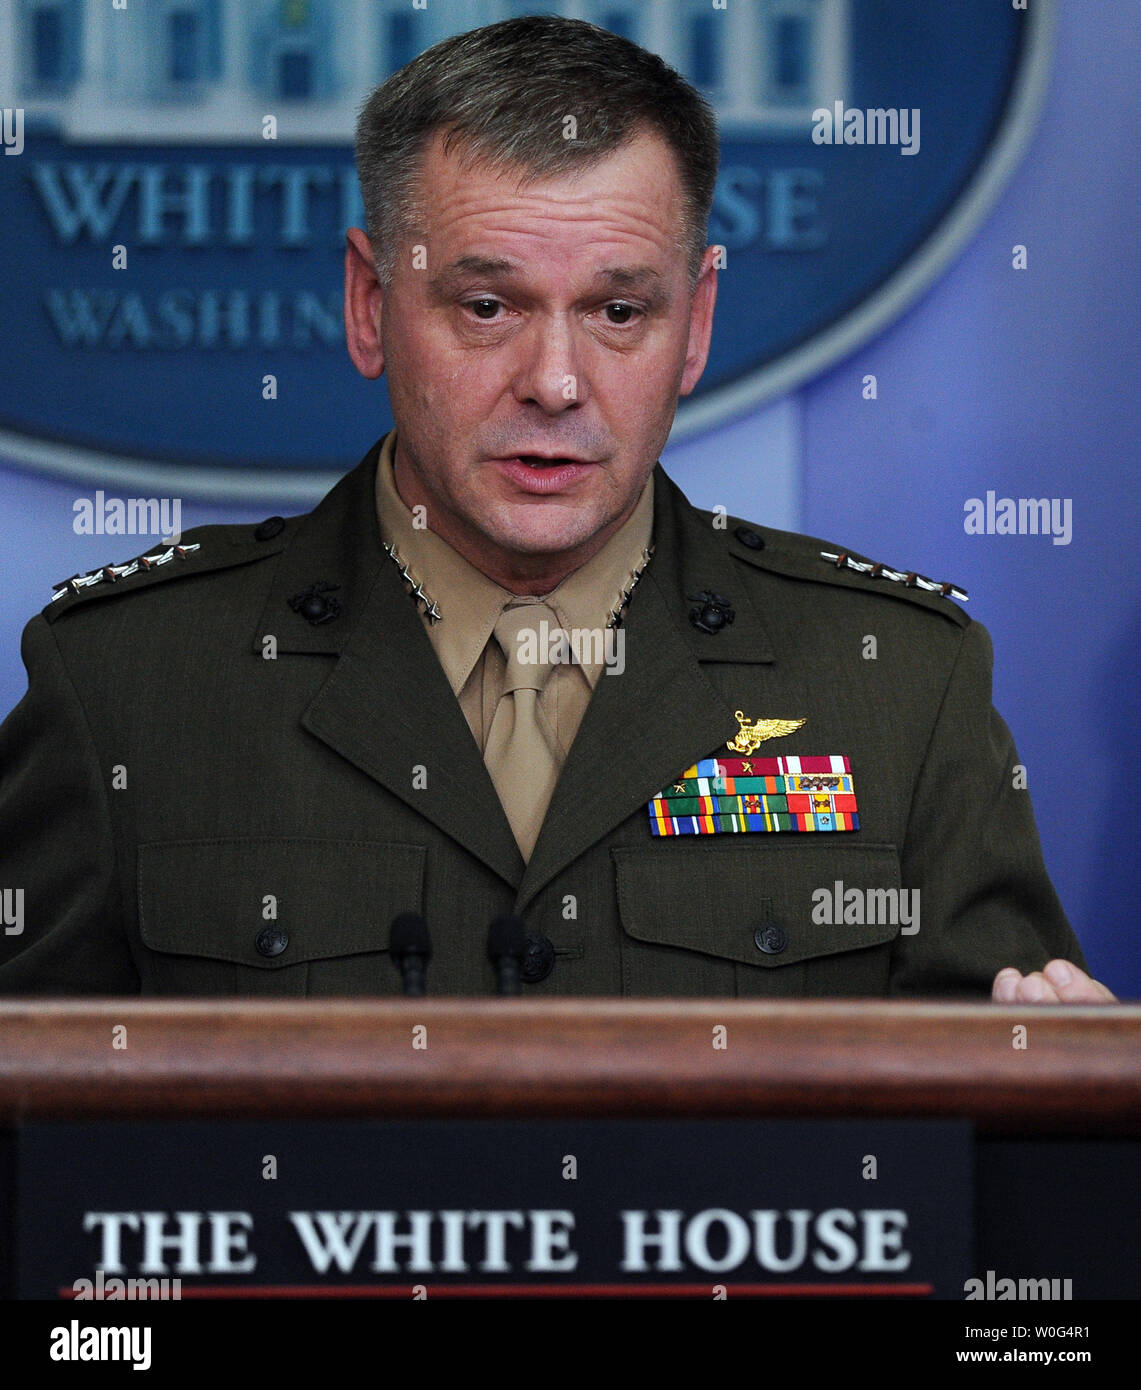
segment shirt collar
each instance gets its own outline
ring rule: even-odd
[[[414,527],[413,515],[396,489],[394,476],[395,430],[384,439],[376,472],[375,499],[382,542],[391,547],[441,613],[439,621],[432,623],[423,615],[434,647],[456,695],[461,691],[488,642],[501,612],[517,597],[485,575],[430,529]],[[631,515],[588,562],[567,576],[551,593],[542,597],[566,630],[606,628],[650,545],[653,526],[653,480],[650,476]],[[599,662],[580,667],[593,689],[603,667]]]

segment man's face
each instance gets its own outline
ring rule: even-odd
[[[518,175],[444,155],[439,137],[427,148],[421,176],[422,223],[400,249],[391,284],[383,293],[374,279],[363,233],[351,232],[347,264],[350,353],[369,377],[386,371],[398,436],[396,482],[407,505],[425,504],[429,527],[495,579],[551,581],[584,564],[629,515],[668,436],[678,397],[691,391],[706,363],[715,292],[714,250],[707,251],[696,290],[691,294],[681,232],[683,193],[675,158],[663,140],[647,132],[596,164],[571,175],[518,187]]]

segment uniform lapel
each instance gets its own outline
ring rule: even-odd
[[[601,675],[555,789],[537,844],[526,870],[481,755],[396,567],[382,551],[373,498],[379,443],[298,526],[280,558],[252,646],[260,652],[265,634],[275,635],[279,659],[291,653],[321,653],[337,657],[335,666],[300,718],[302,726],[437,826],[518,890],[516,908],[520,913],[550,879],[646,803],[686,767],[718,750],[737,730],[732,708],[702,672],[702,662],[757,664],[774,661],[768,632],[733,568],[724,539],[691,505],[658,465],[655,471],[654,556],[633,594],[625,624],[625,672]],[[732,600],[735,621],[712,637],[699,632],[688,619],[703,589],[723,594]],[[312,625],[288,603],[315,584],[340,607],[333,621]],[[426,769],[426,786],[415,786],[416,768]]]
[[[702,661],[753,663],[774,661],[768,632],[733,569],[724,540],[686,499],[658,465],[655,471],[654,556],[632,596],[625,623],[625,671],[601,675],[563,769],[516,901],[519,913],[554,876],[631,814],[645,807],[650,798],[690,765],[714,752],[739,729],[731,707],[702,672]],[[701,633],[688,619],[696,595],[705,589],[731,598],[735,620],[712,637]]]
[[[260,634],[275,633],[279,655],[319,652],[338,656],[335,667],[301,716],[302,726],[468,849],[514,887],[520,881],[524,865],[485,765],[397,567],[381,549],[373,492],[379,445],[302,522],[282,556],[254,643],[260,647]],[[316,583],[337,586],[325,591],[341,608],[334,620],[314,626],[292,610],[288,601]]]

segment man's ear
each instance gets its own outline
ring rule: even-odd
[[[710,348],[714,309],[717,293],[717,272],[716,263],[722,251],[721,246],[713,245],[706,249],[691,301],[689,332],[686,359],[679,391],[682,396],[690,394],[697,384],[705,368]]]
[[[380,333],[383,292],[377,276],[374,257],[367,235],[360,228],[349,228],[346,234],[344,316],[348,352],[358,371],[369,380],[379,378],[385,369]]]

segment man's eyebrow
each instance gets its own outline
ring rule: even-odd
[[[632,291],[665,294],[664,278],[658,271],[649,266],[614,266],[601,269],[597,273],[595,279],[609,287]]]
[[[523,269],[518,263],[506,258],[470,255],[460,257],[442,268],[428,282],[430,292],[437,298],[445,298],[465,278],[509,278],[520,275]],[[604,289],[628,293],[641,293],[656,305],[667,305],[671,298],[662,274],[651,266],[629,266],[618,265],[602,268],[594,275],[594,283]]]
[[[428,282],[430,291],[439,298],[444,296],[466,277],[504,277],[517,274],[520,268],[515,262],[502,258],[469,255],[461,257],[445,266],[431,277]]]
[[[627,266],[617,265],[600,269],[595,276],[595,284],[601,287],[609,294],[638,296],[648,311],[658,313],[667,311],[672,302],[672,294],[663,275],[651,266]]]

